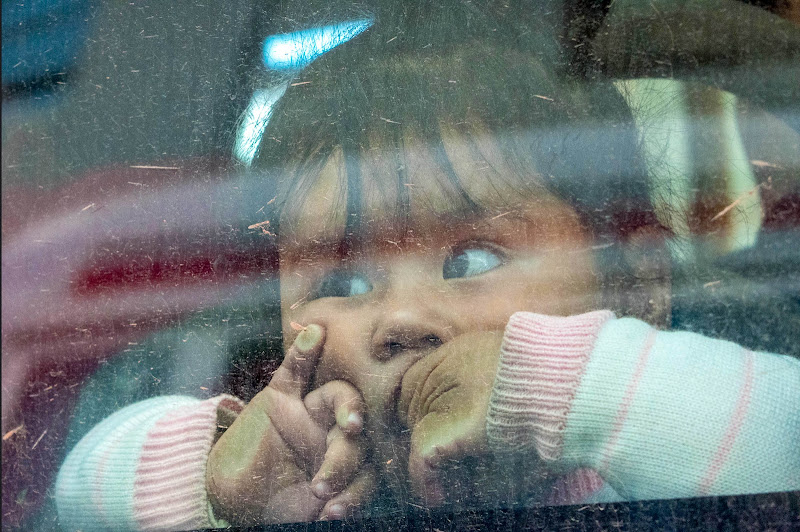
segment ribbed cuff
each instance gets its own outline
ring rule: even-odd
[[[216,434],[218,415],[239,414],[244,404],[233,396],[221,395],[196,404],[181,407],[160,419],[148,433],[136,472],[136,481],[134,487],[134,514],[140,530],[183,530],[227,526],[225,522],[214,518],[205,487],[206,464]]]
[[[490,446],[498,454],[516,453],[535,449],[543,460],[555,461],[561,456],[567,417],[580,381],[600,330],[613,315],[611,311],[597,311],[570,317],[555,317],[525,312],[514,313],[507,326],[501,349],[501,358],[490,402],[487,423],[487,434]]]

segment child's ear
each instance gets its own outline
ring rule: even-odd
[[[628,316],[640,319],[660,328],[669,328],[671,321],[671,262],[667,242],[669,231],[658,227],[647,226],[639,228],[630,233],[620,245],[621,249],[616,252],[617,271],[607,280],[611,283],[605,290],[606,305],[617,312],[618,316]]]

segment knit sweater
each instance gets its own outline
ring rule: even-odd
[[[663,332],[632,318],[617,319],[606,310],[569,317],[552,317],[522,312],[514,314],[507,326],[487,420],[489,446],[499,455],[531,455],[550,471],[563,474],[554,486],[548,503],[556,504],[800,490],[800,361],[789,357],[749,351],[735,344],[684,332]],[[243,405],[230,395],[204,400],[173,396],[152,399],[129,406],[106,419],[82,439],[65,460],[56,481],[56,499],[61,525],[67,530],[178,530],[224,526],[212,513],[205,487],[205,465],[221,416],[233,417]]]

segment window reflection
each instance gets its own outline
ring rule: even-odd
[[[561,27],[512,2],[486,10],[472,4],[387,3],[374,18],[352,17],[352,9],[289,6],[247,26],[232,12],[226,26],[251,28],[230,53],[208,54],[224,69],[188,80],[163,109],[183,105],[186,88],[242,71],[214,106],[194,108],[197,138],[207,136],[200,119],[220,120],[211,158],[194,159],[199,143],[172,161],[158,136],[179,137],[180,124],[163,117],[164,131],[87,128],[85,138],[120,136],[153,152],[110,169],[97,160],[96,174],[48,191],[38,182],[5,195],[3,265],[4,465],[4,512],[35,529],[53,525],[82,529],[102,514],[133,528],[160,525],[175,529],[395,515],[433,509],[450,515],[481,510],[797,490],[798,318],[798,132],[792,128],[791,90],[783,78],[726,69],[727,60],[763,72],[752,48],[734,57],[724,45],[706,52],[691,35],[660,48],[661,38],[608,47],[611,37],[647,29],[646,17],[618,4],[576,40],[587,48],[577,54],[559,51]],[[742,12],[731,3],[722,18],[774,24],[794,43],[789,23],[754,7]],[[113,76],[107,68],[89,75],[68,103],[98,100]],[[99,504],[84,491],[133,479],[119,491],[129,504],[121,510]],[[4,120],[4,147],[36,145],[19,132],[42,125]],[[120,48],[131,55],[164,32],[159,25]],[[4,171],[36,159],[19,149],[4,154]],[[164,502],[164,492],[188,500],[189,514]],[[97,125],[120,106],[110,105],[88,114]],[[137,455],[114,444],[121,441],[148,442]],[[142,20],[167,21],[168,12],[143,11]],[[766,462],[753,461],[758,445],[770,448]],[[763,64],[782,61],[787,52],[779,47]],[[142,72],[127,67],[119,89]],[[674,29],[674,11],[657,18]],[[632,48],[636,62],[616,61]],[[196,435],[172,448],[175,435]],[[64,135],[57,146],[80,146]],[[686,71],[686,54],[700,64]]]
[[[339,45],[351,39],[371,26],[373,20],[367,19],[323,26],[286,34],[272,35],[265,40],[263,46],[263,60],[266,67],[275,70],[292,70],[304,67],[319,56]]]

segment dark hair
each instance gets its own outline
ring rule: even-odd
[[[500,145],[509,167],[521,169],[516,175],[494,175],[510,182],[521,194],[542,186],[573,207],[598,242],[598,249],[625,239],[632,231],[644,226],[658,226],[634,122],[624,99],[610,82],[588,82],[571,78],[559,63],[558,43],[525,8],[502,6],[493,2],[439,1],[383,2],[366,10],[351,7],[345,16],[324,20],[319,12],[309,8],[317,19],[314,25],[351,18],[372,19],[372,27],[312,63],[276,106],[256,158],[256,166],[271,172],[281,183],[281,209],[300,204],[328,159],[338,151],[344,156],[346,187],[342,203],[348,214],[346,234],[358,239],[362,205],[360,155],[378,147],[401,153],[404,140],[421,140],[448,180],[441,187],[451,192],[454,207],[477,211],[483,207],[465,191],[444,150],[443,128],[456,132],[469,142],[477,135],[490,134]],[[402,161],[384,176],[373,176],[398,190],[397,214],[401,222],[407,217],[409,201]],[[621,253],[614,247],[600,252],[605,279],[624,276]]]

